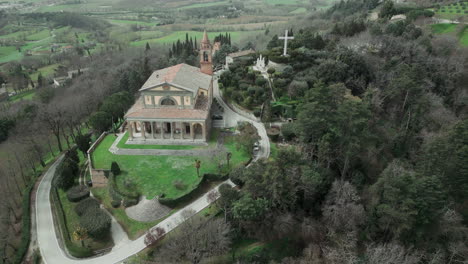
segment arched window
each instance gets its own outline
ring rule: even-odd
[[[205,50],[203,53],[203,58],[205,62],[208,62],[209,58],[208,59],[208,54]]]
[[[165,98],[161,101],[161,105],[168,106],[172,106],[176,105],[176,102],[171,98]]]

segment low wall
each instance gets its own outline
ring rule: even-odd
[[[91,146],[88,150],[87,152],[88,164],[92,182],[94,187],[103,187],[107,186],[108,182],[108,180],[106,176],[109,170],[97,169],[94,168],[94,166],[93,162],[91,158],[91,155],[97,147],[102,141],[108,133],[109,132],[103,132],[98,138]]]

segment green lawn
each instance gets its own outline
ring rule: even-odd
[[[438,34],[442,34],[454,32],[457,26],[456,24],[440,23],[442,24],[432,24],[431,26],[432,28],[432,32]]]
[[[130,144],[125,144],[129,138],[128,133],[125,133],[124,137],[122,139],[117,145],[118,148],[127,149],[164,149],[181,150],[185,150],[192,149],[201,148],[200,146],[182,145],[140,145],[134,144],[136,145]]]
[[[201,156],[203,157],[183,156],[146,156],[114,155],[108,150],[116,138],[114,135],[108,135],[96,149],[92,156],[94,167],[100,169],[110,169],[111,161],[117,161],[123,173],[117,177],[117,184],[120,188],[124,188],[124,182],[129,181],[133,182],[141,193],[149,199],[151,199],[157,195],[165,194],[165,198],[174,198],[179,197],[189,192],[199,184],[200,180],[194,166],[194,161],[197,157],[201,162],[200,175],[207,173],[219,173],[216,159],[224,165],[223,170],[225,170],[225,155],[219,155],[215,157]],[[234,140],[225,139],[225,144],[226,150],[232,153],[231,163],[231,167],[239,165],[249,159],[249,155],[241,150],[237,150]],[[175,181],[182,181],[186,186],[182,189],[177,189],[174,185]]]

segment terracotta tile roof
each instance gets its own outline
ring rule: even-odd
[[[201,72],[199,68],[185,64],[179,64],[174,66],[166,68],[153,72],[152,74],[145,83],[140,90],[140,91],[152,88],[165,83],[172,84],[179,87],[184,88],[190,91],[197,92],[200,87],[205,89],[209,88],[212,78],[212,76]]]
[[[144,108],[143,99],[139,98],[136,103],[132,106],[125,116],[126,118],[139,119],[204,119],[208,118],[207,104],[203,104],[203,108],[189,109],[182,109],[166,107],[167,108]]]

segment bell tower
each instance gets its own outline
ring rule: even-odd
[[[200,50],[199,55],[200,53],[200,69],[203,73],[211,75],[213,74],[212,55],[212,47],[209,40],[206,30],[205,29],[203,36],[203,38],[200,45]]]

